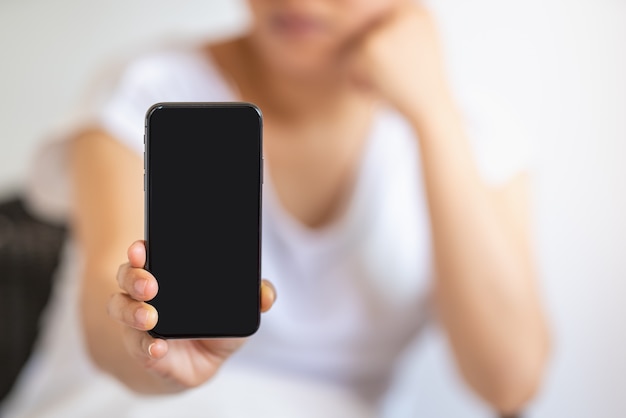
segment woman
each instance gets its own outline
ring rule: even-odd
[[[529,237],[528,182],[505,131],[497,142],[468,135],[469,126],[446,77],[434,20],[421,5],[402,0],[292,2],[273,0],[256,0],[249,2],[254,19],[250,31],[240,37],[207,45],[147,54],[132,61],[101,106],[94,111],[89,122],[63,139],[55,150],[68,162],[69,216],[74,236],[69,251],[76,258],[74,280],[66,279],[51,306],[49,329],[43,337],[38,382],[28,395],[16,390],[13,411],[38,411],[24,406],[37,393],[41,417],[60,404],[58,400],[73,393],[68,412],[134,417],[129,411],[146,411],[155,398],[142,395],[170,394],[162,404],[189,415],[229,368],[268,370],[340,390],[374,405],[387,390],[394,361],[427,320],[431,307],[448,338],[458,367],[469,386],[498,412],[518,412],[538,389],[547,358],[549,340],[537,290]],[[146,302],[158,293],[158,279],[144,270],[142,168],[143,115],[151,104],[161,101],[219,101],[240,100],[256,103],[263,111],[265,165],[263,247],[262,325],[258,333],[248,339],[186,340],[155,340],[146,331],[155,326],[159,314]],[[297,415],[323,416],[309,404]],[[67,366],[65,384],[59,376],[64,361],[79,363]],[[93,390],[97,382],[110,392]]]

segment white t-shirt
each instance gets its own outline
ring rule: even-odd
[[[273,190],[271,178],[266,170],[263,198],[262,276],[274,282],[281,296],[271,311],[263,315],[259,331],[229,360],[212,382],[184,394],[154,398],[138,396],[94,367],[87,355],[78,321],[77,288],[81,255],[71,238],[67,242],[51,300],[43,318],[43,330],[35,351],[9,399],[3,405],[7,417],[67,417],[214,416],[219,417],[258,416],[368,416],[390,382],[394,363],[407,344],[415,338],[429,317],[429,289],[432,278],[432,246],[416,136],[406,120],[390,108],[376,114],[360,164],[358,178],[344,214],[332,224],[321,229],[310,229],[285,211]],[[67,217],[69,188],[66,166],[66,141],[69,131],[87,123],[97,124],[138,154],[143,153],[144,113],[154,103],[164,101],[229,101],[238,99],[208,55],[192,47],[151,52],[131,61],[111,87],[93,106],[81,110],[78,117],[43,144],[34,162],[28,190],[29,205],[43,216],[62,221]],[[472,95],[472,101],[462,101],[479,170],[486,181],[497,186],[527,167],[528,150],[517,129],[500,108]]]

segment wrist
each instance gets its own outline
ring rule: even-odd
[[[429,123],[443,116],[457,113],[455,104],[449,88],[442,83],[434,83],[426,86],[422,83],[418,85],[405,84],[403,89],[392,94],[387,94],[390,104],[398,110],[406,118],[414,124],[421,125]]]
[[[424,134],[429,133],[438,132],[443,130],[447,131],[453,128],[459,128],[461,125],[461,115],[458,107],[452,97],[448,92],[428,95],[429,99],[425,99],[421,101],[415,100],[396,107],[411,124],[420,138],[424,136],[431,136]]]

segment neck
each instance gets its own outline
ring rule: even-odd
[[[279,118],[293,122],[305,121],[340,114],[339,110],[348,104],[352,105],[356,102],[371,104],[371,100],[365,100],[364,95],[353,88],[340,71],[330,68],[310,75],[292,74],[278,70],[257,53],[253,46],[250,39],[242,38],[231,45],[229,54],[233,59],[222,61],[228,72],[232,74],[243,100],[254,102],[264,109],[264,113],[271,113],[274,118]]]

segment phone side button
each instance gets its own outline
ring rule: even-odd
[[[145,172],[143,175],[143,189],[145,193],[146,187],[146,181]]]

